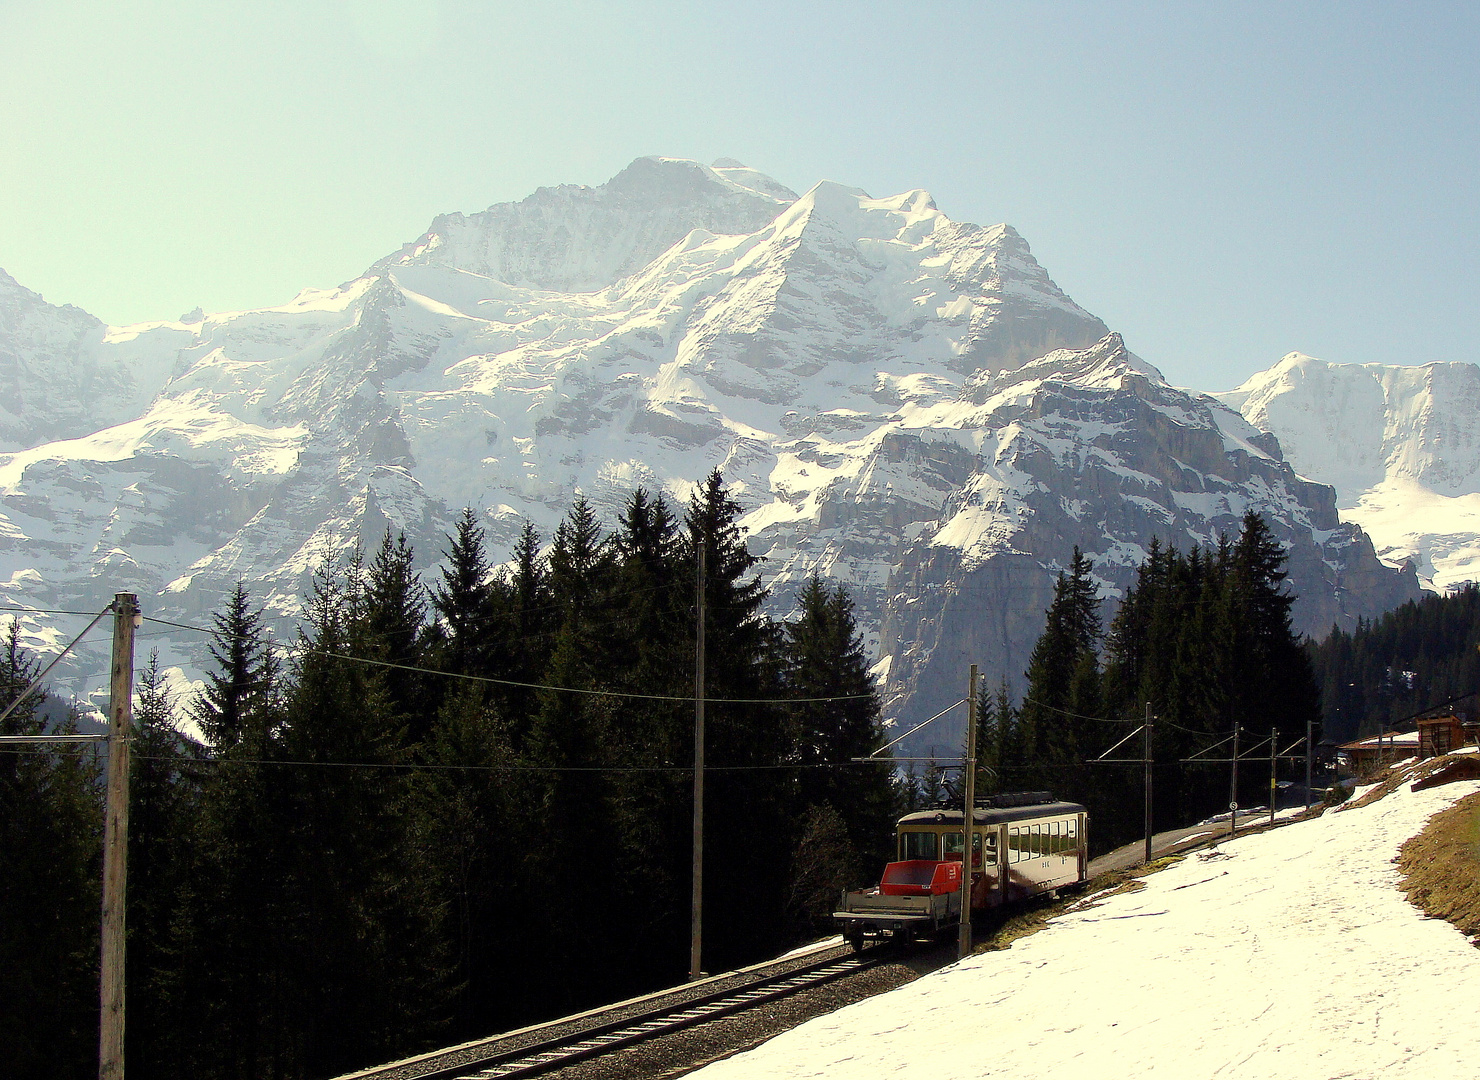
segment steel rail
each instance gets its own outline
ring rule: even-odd
[[[531,1076],[723,1017],[883,963],[882,958],[865,954],[831,958],[802,968],[757,979],[747,984],[603,1023],[516,1048],[501,1051],[490,1045],[488,1056],[439,1068],[430,1060],[431,1069],[415,1073],[416,1080],[498,1080]]]

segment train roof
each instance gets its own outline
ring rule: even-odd
[[[1007,807],[976,807],[973,816],[974,825],[990,825],[1054,817],[1061,817],[1088,812],[1083,804],[1055,800],[1027,805]],[[909,824],[926,825],[960,824],[962,820],[962,809],[937,808],[913,812],[900,818],[896,827],[902,827]]]

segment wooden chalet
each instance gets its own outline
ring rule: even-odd
[[[1361,777],[1372,777],[1387,766],[1399,761],[1417,756],[1419,752],[1419,735],[1417,731],[1405,733],[1393,731],[1376,736],[1339,745],[1336,749],[1338,767],[1350,775]]]
[[[1443,755],[1463,746],[1480,743],[1480,699],[1480,695],[1468,695],[1420,715],[1417,721],[1419,740],[1419,756],[1425,758]]]
[[[1380,735],[1340,745],[1336,748],[1338,765],[1349,774],[1361,777],[1374,775],[1390,764],[1411,757],[1427,758],[1441,756],[1467,745],[1480,745],[1480,693],[1457,698],[1416,717],[1416,730],[1405,732],[1389,731]]]

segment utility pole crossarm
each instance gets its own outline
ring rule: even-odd
[[[1121,746],[1143,731],[1146,725],[1143,724],[1137,727],[1111,747],[1095,758],[1091,759],[1092,762],[1100,762],[1141,763],[1141,759],[1111,759],[1107,757]]]
[[[47,676],[72,650],[92,628],[98,624],[110,611],[114,611],[117,604],[115,599],[115,603],[110,605],[97,614],[79,634],[35,677],[29,685],[0,712],[0,722],[7,717],[42,684]]]
[[[854,761],[863,761],[872,759],[897,761],[912,760],[935,760],[933,759],[904,759],[900,758],[880,759],[877,756],[921,728],[939,718],[968,700],[963,698],[953,703],[926,720],[921,722],[864,758],[853,758]]]
[[[1203,759],[1202,755],[1213,751],[1233,740],[1234,736],[1230,736],[1205,748],[1186,758],[1180,759],[1183,763],[1199,761],[1211,762],[1212,759]],[[1226,763],[1227,759],[1217,759],[1219,762]]]

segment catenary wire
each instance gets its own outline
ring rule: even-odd
[[[686,703],[693,703],[700,699],[693,695],[661,695],[600,689],[567,687],[451,672],[361,657],[289,643],[273,643],[282,649],[383,668],[518,688],[606,697]],[[726,704],[797,704],[869,699],[873,694],[860,694],[802,698],[727,698],[703,697],[705,703]],[[221,633],[217,630],[145,616],[145,621],[215,636]]]

